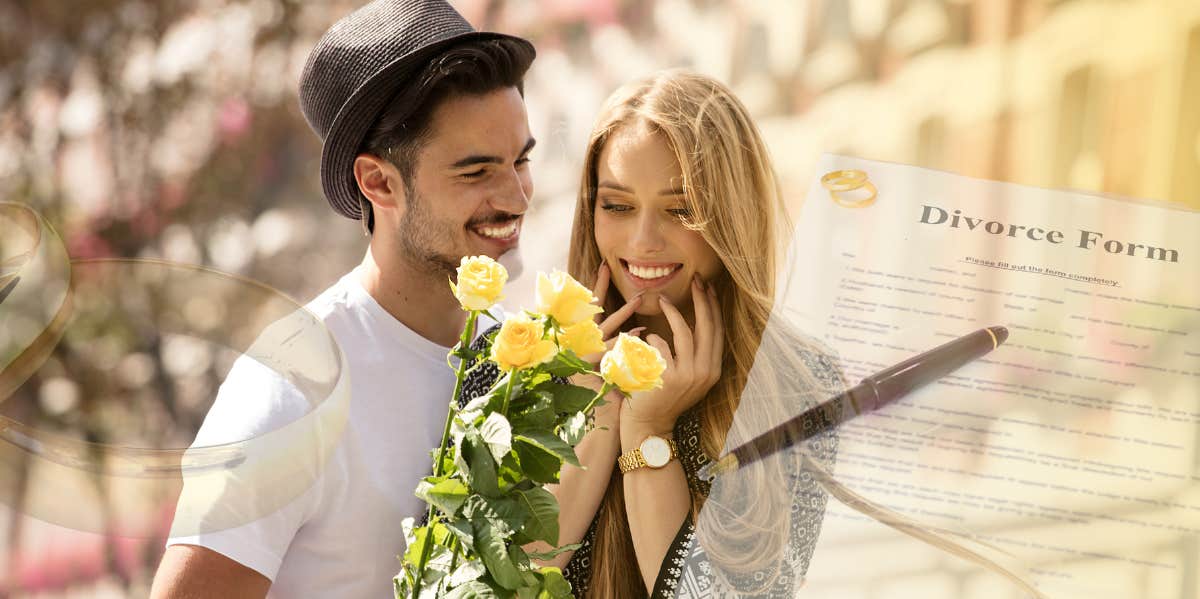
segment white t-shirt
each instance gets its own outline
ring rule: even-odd
[[[198,545],[217,551],[273,580],[268,598],[322,597],[384,599],[393,597],[392,579],[400,570],[399,556],[406,550],[400,521],[421,514],[423,505],[412,492],[431,467],[430,451],[440,440],[455,376],[445,361],[449,350],[418,335],[387,313],[361,286],[357,270],[348,274],[306,306],[330,329],[348,363],[351,393],[345,426],[324,467],[311,486],[281,508],[250,523],[219,531],[170,537],[168,544]],[[244,355],[231,369],[192,446],[197,447],[242,440],[286,425],[308,408],[307,400],[278,374]],[[185,484],[181,507],[189,495]],[[477,331],[489,327],[482,321]]]

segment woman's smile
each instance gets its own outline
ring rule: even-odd
[[[663,286],[675,278],[682,269],[683,265],[679,263],[649,262],[620,259],[620,264],[634,286],[640,289],[650,289]]]
[[[721,261],[700,232],[689,226],[690,212],[682,184],[683,174],[675,153],[665,136],[657,131],[635,124],[616,129],[598,159],[598,186],[594,217],[594,232],[598,249],[613,273],[613,282],[625,300],[642,293],[644,300],[636,313],[646,316],[661,314],[659,296],[686,311],[691,302],[691,279],[697,275],[703,280],[712,280],[722,269]]]

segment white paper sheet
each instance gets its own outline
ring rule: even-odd
[[[1185,599],[1200,596],[1200,290],[1200,214],[1081,194],[986,181],[912,167],[826,155],[819,173],[853,168],[867,174],[878,195],[866,205],[869,189],[836,194],[817,180],[809,190],[791,249],[788,281],[776,308],[837,350],[850,382],[983,326],[1004,325],[1011,333],[1007,343],[982,359],[899,402],[840,427],[836,477],[867,498],[931,526],[955,529],[1011,553],[1041,592],[1056,599]],[[902,535],[831,499],[802,596],[847,598],[940,597],[962,599],[1025,596],[1012,583],[985,569]]]

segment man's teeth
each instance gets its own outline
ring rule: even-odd
[[[628,267],[629,271],[636,277],[644,279],[656,279],[666,276],[675,270],[676,266],[658,267],[643,267],[630,264]]]
[[[501,239],[508,238],[516,231],[518,224],[515,219],[506,224],[498,226],[480,226],[476,228],[477,232],[486,237]]]

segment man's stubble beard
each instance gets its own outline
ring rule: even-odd
[[[438,239],[455,239],[457,232],[452,227],[436,221],[429,213],[422,199],[413,188],[408,188],[405,195],[406,211],[397,228],[397,237],[401,259],[410,265],[415,271],[423,273],[435,279],[442,279],[446,276],[455,277],[462,256],[445,254],[438,251],[436,245]]]

